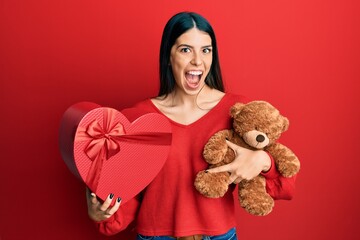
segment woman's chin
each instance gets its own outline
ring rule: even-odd
[[[186,91],[197,92],[201,89],[201,81],[194,82],[186,81],[185,84],[184,89],[185,87]]]

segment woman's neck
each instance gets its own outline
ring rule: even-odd
[[[165,97],[159,97],[152,100],[156,107],[165,115],[169,118],[176,122],[183,124],[189,124],[195,122],[203,116],[219,103],[224,95],[224,93],[215,89],[205,86],[199,93],[195,95],[191,95],[175,90],[171,93]]]
[[[187,93],[176,88],[165,98],[163,103],[169,106],[176,107],[174,106],[189,108],[196,108],[200,105],[202,105],[213,101],[214,93],[214,92],[218,90],[212,89],[206,85],[205,85],[199,90],[200,91],[196,94],[191,95]]]

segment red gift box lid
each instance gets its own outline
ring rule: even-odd
[[[62,117],[59,136],[59,144],[62,157],[64,161],[72,173],[84,182],[90,189],[94,193],[104,201],[110,193],[114,194],[115,198],[122,197],[122,204],[134,197],[146,187],[156,176],[166,161],[171,145],[171,125],[166,117],[157,113],[149,113],[142,115],[132,122],[131,122],[119,111],[115,109],[101,106],[97,104],[89,102],[81,102],[71,106],[67,109]]]

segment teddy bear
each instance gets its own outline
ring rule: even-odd
[[[283,132],[287,130],[289,126],[289,121],[286,117],[282,116],[278,110],[267,101],[254,101],[247,103],[235,103],[230,109],[230,115],[233,123],[232,128],[219,131],[212,136],[205,145],[203,152],[203,156],[206,162],[209,163],[209,168],[212,168],[227,164],[233,161],[235,157],[234,151],[227,145],[226,140],[243,147],[254,150],[263,150],[269,153],[273,158],[277,169],[282,176],[287,177],[291,177],[298,173],[300,169],[300,163],[296,155],[287,147],[277,142]],[[272,210],[274,205],[274,199],[266,192],[266,182],[263,176],[261,174],[250,180],[243,179],[238,185],[238,194],[240,205],[248,212],[253,215],[262,216],[269,214]],[[212,173],[205,170],[199,172],[196,176],[194,184],[196,189],[203,195],[210,198],[218,198],[224,196],[228,189],[230,173],[226,172]]]

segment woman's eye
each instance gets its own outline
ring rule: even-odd
[[[181,52],[188,53],[190,52],[190,48],[183,48],[182,47]]]
[[[205,53],[206,54],[211,52],[211,49],[209,48],[205,48],[204,50],[203,48],[203,53]]]

